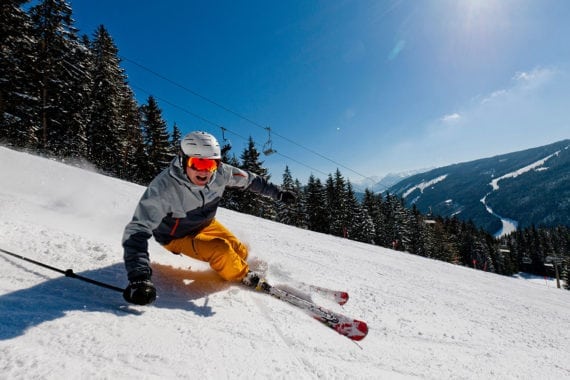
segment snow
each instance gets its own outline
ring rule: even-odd
[[[492,180],[490,183],[492,187],[493,191],[499,190],[498,182],[504,179],[511,178],[515,178],[519,176],[532,170],[547,170],[547,168],[542,167],[549,159],[555,156],[559,155],[560,151],[558,151],[544,158],[519,169]]]
[[[544,276],[540,276],[532,274],[522,272],[520,273],[515,275],[514,277],[524,279],[531,282],[536,283],[534,284],[544,285],[548,287],[557,287],[557,283],[556,278],[552,277]]]
[[[559,155],[560,151],[556,152],[528,165],[524,167],[506,174],[500,177],[494,179],[489,183],[493,189],[480,200],[484,205],[487,211],[501,220],[503,226],[493,235],[496,237],[504,236],[516,231],[518,227],[518,221],[496,214],[486,202],[486,198],[494,191],[499,191],[499,181],[509,178],[515,178],[532,170],[538,171],[547,170],[543,165],[551,158]]]
[[[369,322],[370,334],[358,344],[342,337],[291,306],[241,286],[222,281],[203,263],[169,253],[155,243],[150,246],[159,298],[153,306],[128,306],[118,292],[94,286],[0,252],[0,378],[163,379],[186,378],[223,379],[269,378],[274,379],[570,379],[570,351],[566,348],[570,337],[570,292],[521,279],[509,278],[287,226],[221,209],[217,218],[251,247],[251,264],[277,285],[302,282],[349,291],[351,300],[342,308],[314,295],[322,305]],[[63,164],[0,147],[0,237],[0,247],[48,265],[120,287],[126,286],[120,242],[124,225],[129,221],[143,187]]]
[[[493,215],[501,220],[502,226],[493,236],[496,238],[504,236],[516,231],[518,227],[518,221],[508,218],[502,216],[495,213],[491,207],[486,203],[486,199],[492,192],[488,192],[480,201],[485,207],[487,212]]]
[[[429,181],[424,181],[421,183],[409,189],[403,194],[403,198],[405,198],[410,194],[417,189],[419,189],[421,193],[427,188],[432,186],[446,179],[448,175],[446,174],[438,177]]]

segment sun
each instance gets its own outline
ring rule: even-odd
[[[479,65],[483,60],[488,62],[501,55],[507,41],[512,33],[512,21],[509,17],[509,1],[489,0],[459,0],[444,3],[448,6],[443,20],[441,42],[445,50],[444,55],[449,60],[466,66]]]
[[[455,13],[464,33],[474,35],[490,36],[495,35],[499,30],[504,30],[505,26],[509,24],[509,20],[506,14],[507,5],[508,1],[490,0],[474,0],[470,1],[458,1],[455,3],[456,7]]]

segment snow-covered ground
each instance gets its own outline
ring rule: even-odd
[[[570,292],[524,280],[504,277],[287,226],[221,209],[217,217],[251,247],[251,265],[265,272],[270,283],[292,284],[301,281],[349,291],[351,298],[343,309],[315,296],[315,300],[328,307],[369,322],[370,334],[358,345],[328,329],[290,305],[236,285],[223,282],[202,263],[170,254],[153,242],[151,254],[159,298],[152,307],[127,306],[118,292],[98,287],[0,253],[0,379],[172,379],[176,378],[241,379],[263,378],[278,379],[555,379],[570,378]],[[75,273],[122,287],[126,285],[120,242],[123,229],[144,189],[135,185],[62,164],[0,147],[0,247],[62,269],[72,268]]]
[[[502,216],[495,213],[491,207],[487,204],[486,199],[492,192],[489,192],[480,200],[483,204],[488,212],[501,220],[502,226],[494,235],[495,239],[496,238],[509,234],[516,231],[518,226],[518,221],[513,220]]]

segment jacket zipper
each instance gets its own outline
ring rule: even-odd
[[[175,223],[171,230],[169,234],[170,236],[174,236],[175,233],[177,228],[178,228],[178,226],[180,222],[180,218],[176,218],[175,221]]]

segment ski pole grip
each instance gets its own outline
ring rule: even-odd
[[[72,271],[74,270],[70,269],[67,269],[64,274],[65,274],[66,277],[70,277],[74,278],[78,276]]]

